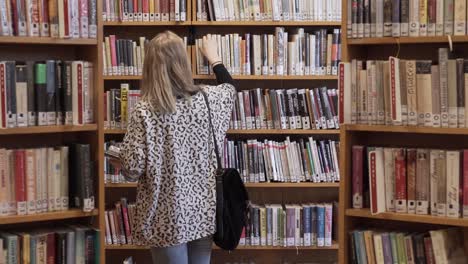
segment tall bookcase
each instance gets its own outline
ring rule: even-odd
[[[146,36],[149,40],[158,33],[168,29],[173,31],[180,35],[190,36],[192,40],[206,34],[251,33],[273,33],[275,25],[284,27],[288,30],[303,27],[306,31],[315,28],[341,28],[341,22],[248,22],[230,21],[214,22],[196,21],[196,0],[189,0],[187,4],[187,22],[102,22],[102,16],[99,16],[100,22],[98,42],[102,43],[103,37],[112,34],[125,38],[131,38],[135,39],[139,36]],[[252,200],[260,204],[271,203],[289,203],[339,201],[340,191],[342,187],[341,183],[250,183],[246,185]],[[310,247],[303,248],[265,247],[241,247],[234,252],[225,252],[213,247],[213,263],[223,263],[233,258],[239,260],[253,258],[259,263],[280,263],[281,259],[292,261],[305,261],[338,260],[338,251],[344,245],[334,240],[332,246],[324,248]],[[337,76],[233,76],[238,84],[238,90],[242,90],[254,88],[308,88],[324,86],[337,88]],[[340,130],[264,130],[228,130],[227,137],[231,139],[268,139],[283,140],[289,135],[292,139],[312,136],[316,139],[329,139],[340,140]],[[130,201],[134,201],[136,192],[136,184],[129,183],[117,184],[104,184],[103,165],[103,155],[100,159],[100,193],[104,196],[100,208],[101,230],[105,230],[104,216],[106,205],[110,207],[121,197],[128,197]],[[125,257],[132,256],[139,263],[146,263],[150,257],[148,249],[136,246],[107,246],[101,239],[107,263],[121,263]],[[139,76],[105,76],[99,75],[99,99],[103,97],[106,89],[117,88],[121,82],[131,83],[132,90],[138,88]],[[103,130],[103,120],[99,119],[99,147],[101,151],[105,140],[122,140],[125,130]],[[213,76],[196,75],[195,63],[193,66],[193,77],[197,83],[214,84]],[[194,47],[188,47],[193,63],[195,60],[195,52]],[[102,46],[99,46],[99,63],[102,63]],[[99,111],[104,111],[103,104],[99,101]],[[339,217],[343,215],[340,210]]]
[[[0,130],[0,144],[2,148],[14,149],[51,147],[76,143],[91,144],[91,162],[97,166],[91,166],[91,175],[97,178],[101,170],[99,166],[103,153],[100,145],[102,133],[99,120],[102,119],[102,111],[98,110],[102,108],[98,100],[94,100],[93,107],[95,120],[94,124],[80,125],[64,125],[9,128]],[[64,39],[45,37],[32,37],[0,36],[0,60],[25,61],[65,60],[85,60],[93,63],[95,72],[93,81],[94,85],[93,97],[97,98],[101,93],[98,88],[101,80],[98,60],[98,39]],[[95,181],[95,188],[96,208],[90,212],[84,212],[80,209],[70,209],[66,211],[60,211],[26,215],[0,216],[0,228],[4,231],[14,230],[29,231],[35,228],[41,228],[58,225],[75,224],[82,224],[99,228],[101,224],[99,217],[103,202],[101,182]],[[102,247],[98,248],[102,263],[104,258]]]
[[[440,128],[413,126],[356,125],[342,125],[340,138],[342,150],[340,158],[341,172],[343,176],[341,180],[340,200],[341,212],[339,263],[349,263],[351,254],[350,237],[350,232],[356,229],[380,229],[410,232],[426,231],[439,228],[458,227],[462,228],[465,245],[465,252],[468,252],[468,220],[464,218],[454,218],[423,215],[392,213],[381,213],[373,216],[368,208],[362,209],[353,209],[352,202],[352,145],[392,147],[450,149],[462,149],[467,147],[466,137],[468,133],[468,128]],[[448,48],[452,41],[453,46],[462,57],[467,58],[466,47],[468,40],[468,36],[406,37],[388,37],[353,39],[347,39],[347,20],[348,14],[344,11],[342,15],[342,61],[349,62],[354,59],[369,60],[387,60],[389,56],[395,56],[402,59],[430,59],[437,62],[437,49],[443,47]],[[342,0],[343,10],[347,10],[347,5],[352,0]]]

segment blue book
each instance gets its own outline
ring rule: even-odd
[[[358,260],[360,264],[367,264],[367,255],[365,243],[364,236],[364,232],[362,231],[357,231],[358,244],[357,248],[358,248],[360,252],[359,253],[360,258]]]
[[[317,244],[317,207],[316,205],[312,205],[311,208],[311,244],[312,246],[316,246]]]
[[[324,205],[318,205],[317,208],[317,246],[322,247],[325,245],[325,209]]]
[[[20,263],[19,256],[20,252],[19,251],[19,243],[18,236],[10,233],[5,232],[1,232],[0,234],[0,238],[2,238],[3,239],[4,247],[7,250],[6,263],[11,264],[18,264]]]
[[[311,207],[309,206],[303,206],[303,221],[304,225],[303,228],[304,246],[311,246]]]
[[[383,233],[382,236],[383,251],[384,257],[384,264],[393,264],[392,251],[391,241],[389,233]]]

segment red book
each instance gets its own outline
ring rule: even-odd
[[[121,198],[122,217],[124,222],[125,233],[127,240],[127,244],[132,244],[133,239],[132,237],[131,228],[129,220],[127,203],[127,199],[125,198]]]
[[[42,37],[46,37],[50,36],[49,27],[49,17],[48,4],[47,0],[38,0],[39,2],[39,19],[41,28],[40,33]]]
[[[463,198],[461,199],[463,202],[462,211],[463,209],[463,218],[468,218],[468,150],[464,150],[463,153],[463,177],[460,182],[463,184],[463,187],[459,189],[462,190],[462,194]]]
[[[170,21],[175,21],[175,0],[170,0]]]
[[[371,185],[370,187],[372,191],[371,192],[371,203],[371,212],[375,214],[376,213],[378,213],[377,198],[377,189],[376,178],[377,180],[376,172],[377,168],[376,167],[376,153],[374,152],[370,152],[369,157],[369,169],[370,181]]]
[[[64,9],[64,25],[65,37],[69,37],[70,35],[70,27],[69,22],[70,24],[69,17],[69,0],[62,0],[65,2],[63,3]]]
[[[6,128],[7,115],[6,102],[6,66],[4,62],[0,62],[0,83],[1,103],[1,107],[0,111],[1,117],[1,128]]]
[[[17,204],[17,215],[25,215],[27,212],[26,187],[25,178],[26,174],[25,171],[26,167],[25,163],[26,161],[26,157],[25,150],[14,150],[15,160],[15,193]]]
[[[408,213],[416,213],[416,162],[417,150],[415,149],[408,149],[407,152],[407,197]]]
[[[162,21],[168,21],[169,19],[169,0],[160,0],[160,8],[162,16]]]
[[[114,35],[110,35],[109,37],[111,58],[112,70],[114,75],[117,74],[117,63],[116,46],[116,36]]]
[[[363,208],[363,177],[364,155],[364,146],[353,146],[352,149],[352,192],[353,208],[358,209]]]
[[[11,9],[10,12],[12,17],[11,18],[12,25],[13,29],[13,34],[14,36],[18,36],[18,13],[17,4],[17,0],[10,0]]]
[[[406,150],[402,148],[398,149],[395,149],[395,189],[395,199],[396,203],[395,205],[397,213],[407,213],[407,186],[406,163]]]
[[[424,245],[426,260],[426,264],[435,264],[435,259],[432,244],[432,240],[430,236],[428,237],[424,237]]]
[[[143,1],[142,5],[143,3],[142,12],[145,14],[149,14],[149,0],[143,0]]]
[[[78,98],[78,124],[83,124],[83,65],[82,63],[78,63],[77,68],[77,76],[78,84],[77,82],[78,88],[78,94],[77,92]]]
[[[47,240],[46,249],[47,247],[46,258],[47,264],[55,264],[55,233],[52,232],[47,234]]]

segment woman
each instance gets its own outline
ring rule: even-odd
[[[182,39],[169,31],[157,35],[147,45],[141,86],[142,96],[132,113],[124,140],[121,147],[120,158],[127,178],[138,180],[136,204],[136,215],[133,227],[133,237],[136,242],[150,247],[154,263],[163,264],[210,264],[212,236],[215,232],[215,182],[214,173],[216,165],[212,135],[209,125],[208,110],[201,89],[207,94],[218,146],[222,146],[231,115],[235,90],[232,79],[219,58],[216,41],[209,36],[203,38],[202,52],[209,62],[220,85],[200,87],[194,84],[190,65]]]

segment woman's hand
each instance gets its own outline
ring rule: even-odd
[[[214,66],[213,64],[218,62],[222,62],[219,55],[217,51],[217,46],[218,48],[217,42],[215,38],[209,34],[209,35],[203,37],[202,42],[202,46],[199,48],[202,53],[207,59],[209,61],[210,65]]]

